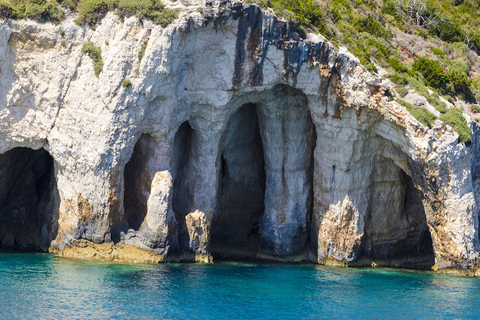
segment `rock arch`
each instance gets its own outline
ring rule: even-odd
[[[372,173],[372,190],[368,209],[365,217],[364,234],[357,264],[370,264],[370,260],[381,266],[396,267],[418,269],[430,269],[435,263],[435,259],[430,231],[427,223],[422,192],[414,183],[412,178],[408,175],[391,160],[384,157],[376,163]]]
[[[223,139],[220,163],[220,171],[217,209],[212,221],[211,234],[211,251],[214,257],[249,257],[254,258],[258,252],[260,240],[259,232],[259,224],[265,210],[265,166],[263,144],[260,134],[257,112],[257,106],[253,104],[245,104],[236,111],[230,118],[227,124]]]
[[[124,193],[123,197],[124,201],[124,224],[127,230],[131,229],[138,231],[145,218],[147,211],[147,204],[150,187],[153,177],[149,169],[148,161],[154,156],[154,142],[152,136],[144,133],[140,136],[135,145],[131,157],[125,166],[124,173]]]
[[[291,259],[295,256],[304,259],[308,250],[310,221],[313,205],[313,152],[316,142],[316,133],[310,113],[308,99],[302,91],[285,85],[277,85],[271,90],[264,92],[258,100],[242,105],[229,119],[226,126],[218,168],[219,172],[219,184],[217,209],[212,224],[212,240],[213,250],[225,255],[229,250],[235,253],[229,256],[254,257],[268,259]],[[245,204],[249,197],[252,203]],[[251,190],[247,190],[250,183]]]
[[[57,235],[58,230],[59,198],[55,176],[54,161],[51,155],[43,148],[36,150],[23,147],[18,147],[0,155],[0,247],[27,250],[35,250],[46,251]]]

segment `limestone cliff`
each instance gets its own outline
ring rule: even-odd
[[[0,246],[52,250],[63,256],[148,262],[173,261],[211,261],[216,258],[252,258],[285,261],[301,261],[358,266],[372,265],[459,271],[474,274],[480,250],[478,228],[480,135],[476,123],[471,124],[473,142],[470,147],[457,142],[457,134],[438,120],[433,129],[424,128],[401,106],[389,98],[390,83],[367,72],[353,55],[313,35],[304,41],[284,22],[252,5],[228,1],[186,2],[169,4],[181,9],[180,17],[164,28],[134,17],[123,20],[110,12],[94,30],[75,25],[71,17],[59,26],[23,21],[0,21]],[[82,45],[90,41],[102,50],[103,72],[96,78],[91,58],[82,53]],[[146,42],[146,52],[140,61],[137,54]],[[130,79],[132,86],[122,86],[123,79]]]

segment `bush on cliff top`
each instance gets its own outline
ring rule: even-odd
[[[80,0],[78,3],[78,9],[79,15],[75,22],[80,25],[87,24],[92,26],[102,19],[109,10],[116,9],[116,13],[120,15],[122,18],[129,17],[134,15],[141,19],[145,18],[164,27],[178,17],[178,12],[174,10],[165,8],[164,4],[159,0]]]
[[[155,23],[164,27],[178,17],[178,12],[174,10],[166,8],[160,0],[57,0],[17,0],[0,0],[0,18],[6,18],[17,19],[28,18],[40,22],[45,22],[49,21],[56,24],[60,23],[65,17],[65,12],[63,8],[68,8],[73,11],[77,11],[79,15],[75,21],[79,25],[87,24],[92,26],[99,22],[106,14],[110,10],[116,10],[116,13],[123,17],[135,16],[151,20]]]
[[[40,22],[45,22],[49,21],[55,24],[59,24],[65,17],[65,12],[59,6],[58,2],[54,0],[49,1],[43,0],[12,0],[8,1],[0,0],[0,18],[8,18],[17,19],[28,18]]]

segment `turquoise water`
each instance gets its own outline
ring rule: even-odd
[[[360,318],[366,319],[405,318],[478,318],[480,314],[480,279],[457,277],[424,272],[414,272],[379,269],[356,269],[338,268],[310,265],[294,265],[235,263],[225,263],[210,265],[187,264],[144,265],[109,263],[98,263],[60,259],[48,254],[26,254],[0,253],[0,318],[5,319],[105,319],[110,318],[133,319],[241,319]]]

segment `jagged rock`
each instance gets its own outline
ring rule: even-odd
[[[198,0],[174,4],[183,10],[178,19],[165,28],[132,17],[123,20],[109,12],[95,30],[77,26],[70,19],[59,26],[23,21],[0,21],[0,184],[0,245],[41,249],[48,245],[62,256],[149,262],[170,261],[212,261],[212,257],[259,258],[287,261],[312,260],[321,263],[349,265],[377,265],[475,272],[480,249],[478,233],[478,126],[472,121],[472,146],[457,143],[457,135],[446,126],[423,127],[401,105],[387,99],[390,84],[368,73],[344,47],[337,50],[322,38],[301,41],[287,23],[253,5],[227,1],[205,2],[201,15]],[[50,169],[42,169],[44,180],[32,165],[20,183],[31,186],[24,194],[7,175],[22,172],[20,164],[27,159],[20,153],[13,157],[11,152],[42,150],[53,158]],[[96,78],[91,59],[81,53],[82,44],[91,41],[102,49],[103,72]],[[30,214],[23,224],[12,218],[28,209]],[[35,193],[41,194],[36,202],[27,205],[24,200]],[[138,52],[147,41],[144,58],[138,61]],[[132,87],[122,87],[122,80],[131,79]]]

